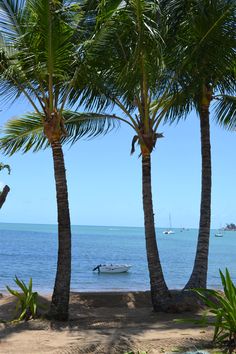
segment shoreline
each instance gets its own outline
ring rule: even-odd
[[[125,295],[130,293],[149,294],[150,297],[150,290],[148,289],[141,289],[143,290],[137,289],[99,289],[95,290],[87,289],[76,289],[72,288],[71,290],[70,288],[70,295],[73,295],[78,294],[90,296],[91,295],[98,295],[102,294],[106,296],[107,295]],[[39,294],[37,295],[48,298],[52,296],[53,291],[52,289],[42,290],[33,287],[33,291],[35,291]],[[218,291],[222,291],[224,287],[220,286],[208,286],[207,289],[210,289]],[[173,288],[169,289],[170,292],[175,293],[181,293],[183,289],[182,287],[180,288]],[[0,289],[0,295],[4,296],[5,297],[10,295],[7,289]],[[13,289],[17,291],[17,287],[18,286],[14,285],[9,287]]]
[[[145,293],[149,292],[150,293],[149,289],[136,290],[132,289],[101,289],[94,290],[84,289],[70,289],[70,294],[81,294],[85,295],[100,294],[104,294],[108,295],[108,294],[112,295],[112,294],[141,293]],[[51,296],[53,291],[52,289],[44,290],[40,290],[36,288],[33,287],[33,291],[37,291],[40,296],[47,297]],[[10,295],[7,289],[0,289],[0,293],[4,296],[8,296]],[[178,291],[182,290],[177,288],[175,289],[171,289],[171,291]],[[17,286],[13,285],[9,287],[12,288],[16,290]]]
[[[71,288],[70,290],[70,294],[75,294],[73,293],[80,294],[85,294],[89,295],[94,294],[108,294],[112,295],[113,293],[115,294],[138,293],[150,293],[150,289],[117,289],[86,289],[79,289]],[[33,288],[34,291],[38,292],[38,294],[44,297],[48,297],[52,295],[53,289],[44,289],[40,290],[39,288]],[[207,289],[217,290],[221,290],[224,288],[221,286],[217,286],[213,285],[215,286],[208,286]],[[177,287],[175,288],[170,288],[169,291],[174,292],[181,292],[183,289],[183,287]],[[9,293],[6,289],[0,289],[0,294],[1,294],[8,297]],[[17,286],[13,285],[9,287],[12,288],[16,290]]]

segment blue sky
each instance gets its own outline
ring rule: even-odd
[[[130,157],[130,149],[133,132],[130,128],[123,123],[119,130],[93,140],[82,140],[71,148],[65,146],[64,150],[69,190],[69,198],[72,224],[90,225],[143,226],[143,215],[141,193],[141,161],[138,157],[138,153]],[[171,213],[173,227],[198,227],[200,202],[201,163],[199,121],[195,114],[191,114],[186,121],[182,121],[178,125],[166,126],[160,128],[165,137],[159,140],[152,158],[153,199],[156,218],[156,227],[164,227],[169,225],[169,213]],[[8,199],[1,211],[0,222],[23,223],[57,223],[54,179],[51,153],[49,149],[38,153],[17,154],[10,158],[0,155],[0,161],[11,165],[12,172],[9,177],[5,171],[0,173],[0,185],[8,184],[11,189]],[[216,228],[228,222],[236,222],[235,182],[236,178],[236,166],[234,157],[236,148],[236,135],[232,132],[228,132],[217,126],[212,120],[211,127],[213,171],[212,210],[212,227]],[[27,106],[22,103],[16,104],[0,113],[1,126],[7,119],[27,111]]]

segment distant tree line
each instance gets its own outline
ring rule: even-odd
[[[233,223],[229,223],[231,224],[226,224],[226,228],[225,226],[224,230],[229,231],[236,231],[236,225]]]

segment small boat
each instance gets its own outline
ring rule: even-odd
[[[162,232],[164,233],[162,234],[168,234],[166,235],[174,234],[174,231],[170,230],[166,230]]]
[[[222,227],[220,227],[215,234],[215,237],[223,237],[223,236],[222,229],[223,231]]]
[[[217,233],[215,233],[215,237],[223,237],[223,234],[219,229]]]
[[[128,272],[128,270],[132,267],[131,265],[123,264],[99,264],[101,265],[97,265],[93,270],[94,271],[98,270],[98,273],[105,273],[109,274],[122,273]]]
[[[168,235],[176,233],[172,230],[172,227],[171,216],[169,213],[169,222],[170,228],[168,230],[164,230],[163,233],[163,234]]]

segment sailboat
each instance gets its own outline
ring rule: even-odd
[[[218,229],[219,230],[215,233],[215,237],[223,237],[222,228]]]
[[[171,216],[169,213],[169,224],[170,226],[168,230],[164,230],[163,233],[163,234],[168,235],[176,233],[172,230],[172,227]]]

